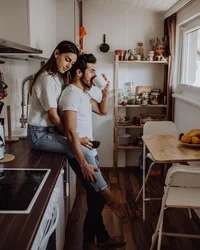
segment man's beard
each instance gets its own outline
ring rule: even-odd
[[[92,84],[89,84],[85,77],[83,75],[80,79],[82,85],[85,89],[89,89],[89,91],[92,87]]]

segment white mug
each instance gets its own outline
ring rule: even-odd
[[[106,75],[103,73],[98,75],[93,79],[93,84],[99,88],[100,89],[104,88],[105,86],[108,82]]]

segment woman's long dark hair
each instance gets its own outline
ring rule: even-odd
[[[58,71],[56,63],[56,59],[54,53],[56,49],[59,51],[59,54],[66,53],[72,53],[77,55],[78,58],[79,54],[79,51],[76,45],[73,43],[69,41],[61,41],[56,47],[53,52],[50,58],[42,68],[36,73],[34,78],[33,83],[34,84],[36,80],[40,75],[41,74],[46,71],[51,75],[55,75],[59,72]],[[65,83],[69,77],[70,72],[68,71],[62,74],[61,75]]]

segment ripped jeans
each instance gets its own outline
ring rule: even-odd
[[[28,125],[27,138],[32,147],[33,148],[37,150],[60,153],[64,154],[69,158],[75,158],[72,152],[68,141],[67,138],[59,133],[56,127],[48,127],[36,126]],[[98,155],[94,156],[92,150],[89,149],[83,146],[82,145],[82,149],[84,156],[88,163],[98,168],[98,172],[95,171],[95,175],[97,179],[97,183],[90,183],[94,189],[98,192],[105,189],[107,185],[101,173],[99,165],[99,160]],[[77,168],[77,163],[76,166]]]

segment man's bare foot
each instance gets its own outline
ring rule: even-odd
[[[84,242],[83,245],[83,250],[99,250],[101,249],[94,244],[95,243],[90,243]]]
[[[118,237],[111,238],[110,236],[109,239],[105,242],[100,242],[97,244],[99,248],[120,248],[126,245],[126,244],[127,243],[122,240],[116,238]]]
[[[107,187],[106,189],[105,189],[101,191],[100,190],[101,195],[105,198],[106,204],[116,215],[123,219],[123,218],[127,217],[127,213],[125,209],[120,203],[117,199],[111,192]]]

